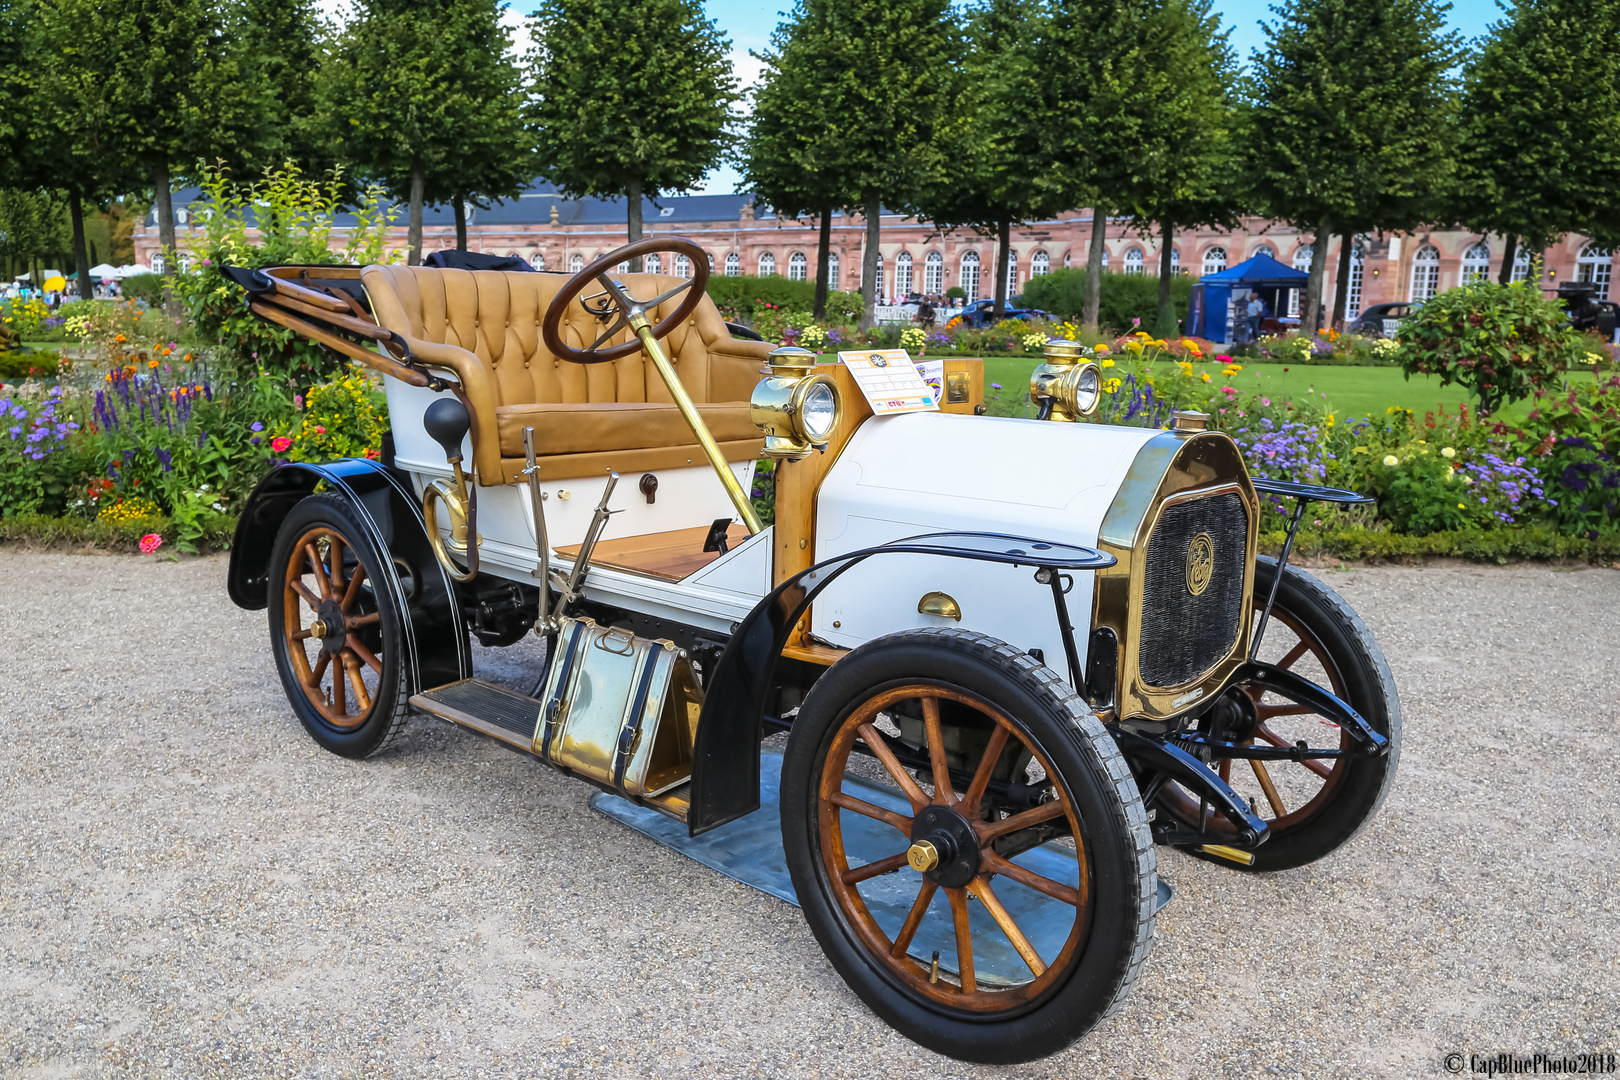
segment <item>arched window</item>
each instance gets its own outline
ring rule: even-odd
[[[937,251],[930,251],[925,258],[924,279],[924,292],[930,294],[938,294],[943,292],[944,261],[941,253]]]
[[[788,263],[788,278],[793,281],[805,281],[808,277],[808,263],[807,258],[803,252],[795,252],[790,255]]]
[[[1607,300],[1612,270],[1612,256],[1610,250],[1592,242],[1582,247],[1577,260],[1577,281],[1596,285],[1596,299]]]
[[[1292,258],[1292,266],[1297,271],[1308,273],[1313,255],[1313,249],[1311,245],[1300,245],[1295,251]],[[1294,318],[1300,317],[1305,289],[1301,287],[1291,289],[1288,307],[1288,316]]]
[[[539,251],[533,251],[529,257],[528,261],[532,268],[537,271],[543,271],[547,268],[544,254]]]
[[[774,254],[767,251],[760,255],[758,261],[758,277],[764,277],[776,276],[776,264]]]
[[[1529,250],[1521,244],[1517,251],[1513,266],[1512,281],[1519,282],[1527,280],[1530,274],[1531,254]]]
[[[1220,246],[1213,246],[1206,250],[1203,256],[1202,267],[1202,274],[1206,276],[1223,272],[1227,264],[1227,252],[1225,248]]]
[[[1263,254],[1264,255],[1274,259],[1276,256],[1276,250],[1270,243],[1261,243],[1254,248],[1249,257],[1255,257]]]
[[[1178,275],[1182,273],[1181,263],[1179,249],[1172,247],[1171,252],[1171,272],[1172,276]]]
[[[161,274],[165,273],[166,267],[166,262],[164,254],[161,251],[153,254],[151,261],[152,271],[156,274]]]
[[[724,265],[724,276],[740,276],[740,257],[735,253],[730,253],[726,255]]]
[[[570,273],[577,273],[582,270],[585,264],[585,260],[583,254],[579,253],[575,253],[570,256],[568,265]]]
[[[1438,290],[1440,255],[1438,250],[1434,245],[1425,243],[1416,252],[1413,260],[1409,301],[1416,303],[1423,302],[1433,297]]]
[[[1018,260],[1016,252],[1010,251],[1008,257],[1007,296],[1012,297],[1018,293]]]
[[[1144,251],[1139,247],[1134,246],[1126,251],[1124,261],[1124,272],[1128,275],[1144,275]]]
[[[693,270],[690,258],[684,254],[677,254],[674,263],[674,272],[676,276],[685,279],[691,278]]]
[[[1044,276],[1050,272],[1050,256],[1045,250],[1039,250],[1032,255],[1030,274],[1031,278]]]
[[[884,291],[884,261],[880,252],[876,259],[875,284],[875,296],[879,298],[883,297]]]
[[[913,261],[910,252],[901,252],[897,257],[895,275],[895,286],[897,295],[903,297],[911,293],[913,284]]]
[[[1102,253],[1102,259],[1101,263],[1103,270],[1107,270],[1110,264],[1110,253],[1105,247]]]
[[[520,259],[521,257],[518,252],[514,251],[509,251],[507,257],[510,259]]]
[[[180,273],[187,273],[191,270],[192,262],[192,256],[188,253],[182,252],[177,255]]]
[[[838,292],[840,284],[840,258],[838,254],[829,252],[827,262],[827,268],[828,290]]]
[[[1064,268],[1071,268],[1072,264],[1072,250],[1070,251],[1066,251],[1063,258],[1063,264]]]
[[[630,265],[628,260],[626,260],[617,265],[614,272],[622,274],[629,272]]]
[[[1491,254],[1488,244],[1481,242],[1468,248],[1464,254],[1461,269],[1461,282],[1465,283],[1487,279],[1489,275]]]
[[[965,302],[971,303],[979,299],[979,284],[980,262],[979,256],[976,252],[968,251],[961,257],[960,285],[965,292]]]
[[[653,253],[644,257],[643,261],[644,265],[644,272],[650,274],[660,274],[662,271],[662,265],[661,256],[657,253]]]
[[[1354,320],[1359,316],[1362,304],[1364,275],[1364,253],[1360,244],[1356,244],[1352,250],[1350,274],[1346,295],[1346,306],[1345,323]]]

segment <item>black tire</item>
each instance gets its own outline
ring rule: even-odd
[[[268,619],[275,662],[292,709],[313,739],[328,751],[350,758],[366,758],[384,751],[399,734],[409,714],[407,676],[401,657],[403,633],[394,596],[388,588],[374,586],[387,580],[378,573],[387,563],[344,500],[330,495],[316,495],[302,500],[292,509],[278,531],[269,566]],[[339,581],[347,585],[363,567],[359,584],[343,593],[353,595],[352,615],[365,623],[331,639],[340,651],[330,651],[323,642],[310,661],[311,640],[294,641],[294,622],[302,633],[315,616],[287,583],[290,570],[308,571],[309,562],[303,547],[313,535],[319,561],[330,570],[330,548],[341,546]],[[338,679],[339,664],[359,667],[359,674]],[[346,707],[351,697],[359,698],[356,682],[367,693],[350,714]],[[324,599],[329,584],[317,581]],[[328,677],[334,682],[331,690],[321,690]],[[306,683],[314,675],[314,689]]]
[[[782,825],[788,866],[808,924],[836,970],[874,1012],[914,1042],[951,1057],[984,1064],[1011,1064],[1043,1058],[1070,1046],[1117,1007],[1143,969],[1152,940],[1157,883],[1154,852],[1143,806],[1130,770],[1100,722],[1062,679],[1024,653],[986,635],[951,628],[902,632],[868,642],[830,668],[805,699],[790,733],[781,782]],[[880,947],[835,890],[825,846],[834,831],[842,853],[842,825],[824,825],[822,795],[830,754],[838,771],[831,789],[842,792],[849,749],[839,761],[834,752],[862,711],[918,687],[940,693],[933,706],[942,728],[970,713],[961,701],[979,701],[1001,714],[987,730],[1011,730],[996,761],[1036,761],[1055,784],[1036,810],[1061,802],[1068,832],[1078,823],[1085,855],[1079,873],[1088,899],[1056,925],[1068,942],[1042,974],[1030,966],[1028,985],[1006,996],[993,984],[981,992],[961,978],[955,989],[971,1009],[940,1001],[952,987],[919,984],[928,967]],[[1006,871],[979,867],[968,884],[941,888],[965,914],[970,891],[988,915],[989,881],[1008,893]],[[968,814],[990,827],[1001,821],[989,795]],[[920,877],[915,917],[936,893]],[[978,770],[995,769],[981,746]],[[970,798],[974,787],[955,779],[952,786]],[[921,784],[932,784],[932,772],[912,771]],[[913,800],[913,834],[923,812]],[[1019,760],[1017,739],[1034,754]],[[970,930],[970,942],[987,936]],[[904,865],[896,873],[918,874]]]
[[[1402,713],[1391,669],[1370,631],[1343,597],[1309,573],[1289,565],[1283,576],[1260,657],[1273,662],[1283,659],[1310,636],[1317,643],[1302,656],[1313,668],[1297,672],[1332,689],[1391,743],[1388,755],[1377,757],[1354,756],[1338,759],[1314,795],[1280,818],[1263,789],[1255,801],[1263,816],[1275,822],[1269,839],[1254,852],[1254,864],[1246,866],[1193,851],[1189,853],[1235,869],[1254,872],[1286,870],[1319,860],[1352,840],[1378,812],[1393,783],[1399,763]],[[1277,577],[1277,560],[1262,556],[1256,563],[1255,606],[1258,611]],[[1160,808],[1189,823],[1197,822],[1176,788],[1158,802]],[[1299,718],[1304,727],[1294,732],[1313,746],[1328,745],[1311,735],[1309,724],[1324,727],[1314,713]],[[1229,767],[1233,777],[1251,778],[1253,767],[1234,760]],[[1302,765],[1286,763],[1271,766],[1297,778]],[[1310,794],[1310,781],[1304,781],[1301,799]],[[1351,747],[1348,736],[1340,736],[1340,746]],[[1210,825],[1219,831],[1226,823],[1210,820]]]

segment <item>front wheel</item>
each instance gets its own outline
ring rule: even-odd
[[[834,967],[870,1008],[907,1037],[943,1055],[990,1065],[1043,1058],[1074,1043],[1116,1006],[1140,972],[1151,942],[1157,877],[1145,812],[1128,768],[1101,724],[1057,675],[1003,642],[955,628],[904,632],[871,641],[837,663],[817,682],[794,721],[783,766],[780,805],[787,862],[806,920]]]

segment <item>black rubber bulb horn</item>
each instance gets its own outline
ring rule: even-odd
[[[444,449],[447,461],[453,464],[462,461],[462,443],[470,428],[470,418],[466,408],[460,400],[454,397],[441,397],[426,408],[424,416],[424,426],[427,432]]]

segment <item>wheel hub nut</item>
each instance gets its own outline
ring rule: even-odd
[[[907,861],[915,870],[925,873],[935,868],[939,863],[939,854],[934,844],[926,840],[921,840],[911,845],[907,853]]]
[[[310,635],[315,638],[325,638],[328,634],[328,629],[326,623],[321,620],[316,620],[311,625],[309,629]]]

